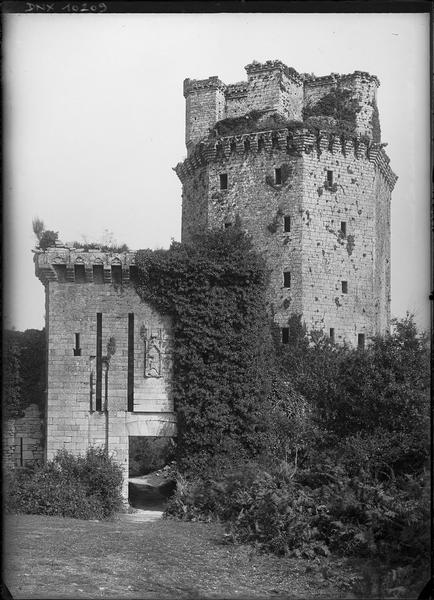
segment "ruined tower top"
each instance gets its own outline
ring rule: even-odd
[[[314,116],[328,117],[347,122],[356,137],[363,137],[371,141],[380,142],[380,134],[376,95],[379,82],[377,77],[361,71],[341,75],[333,73],[329,75],[320,77],[310,74],[301,74],[279,60],[270,60],[263,63],[254,61],[245,67],[247,74],[247,81],[226,85],[216,75],[203,80],[185,79],[184,84],[184,95],[186,99],[186,144],[189,156],[197,143],[206,138],[216,123],[225,119],[241,117],[255,111],[275,113],[288,121],[303,121]]]

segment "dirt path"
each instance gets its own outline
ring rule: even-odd
[[[152,522],[144,522],[122,519],[111,522],[99,522],[30,515],[6,516],[4,532],[4,579],[14,599],[47,598],[141,598],[145,599],[198,598],[330,598],[349,597],[342,589],[338,589],[320,574],[310,571],[306,561],[257,554],[252,548],[224,544],[222,529],[216,524],[188,523],[162,519]]]

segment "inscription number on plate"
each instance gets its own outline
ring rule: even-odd
[[[97,3],[68,3],[62,6],[61,10],[64,12],[75,13],[100,13],[107,12],[108,8],[106,3],[102,2]],[[48,13],[49,12],[54,12],[55,7],[55,3],[34,3],[26,2],[25,12],[39,13],[42,12]]]

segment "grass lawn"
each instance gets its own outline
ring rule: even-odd
[[[109,522],[99,522],[33,515],[7,515],[4,522],[3,577],[14,599],[25,598],[141,598],[145,599],[184,598],[327,598],[351,597],[337,583],[336,572],[346,573],[342,563],[336,563],[332,582],[328,579],[327,567],[312,570],[309,561],[257,554],[251,547],[226,545],[223,540],[223,531],[218,524],[192,523],[164,519],[154,522],[131,522],[120,520]]]

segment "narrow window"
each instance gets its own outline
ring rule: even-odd
[[[85,268],[84,264],[75,264],[74,266],[74,270],[75,282],[78,283],[85,283],[86,279],[85,274]]]
[[[118,285],[122,284],[122,267],[119,265],[112,265],[111,268],[112,283]]]
[[[80,335],[79,333],[75,333],[75,346],[73,350],[74,357],[75,356],[81,356],[80,339]]]
[[[284,287],[289,288],[291,287],[291,274],[289,271],[285,271],[287,272],[284,272]]]
[[[345,237],[347,232],[347,223],[345,222],[341,222],[341,228],[340,230],[342,235]]]
[[[104,278],[103,265],[101,264],[95,264],[97,265],[93,265],[93,282],[96,284],[103,284],[104,282]]]
[[[284,327],[281,329],[282,335],[282,344],[286,344],[289,343],[289,327]]]
[[[138,271],[137,266],[133,265],[130,265],[129,270],[130,268],[130,281],[134,282],[137,281],[138,277]]]
[[[358,348],[362,350],[365,348],[365,335],[363,334],[358,334]]]
[[[58,282],[62,283],[66,282],[66,265],[62,265],[60,264],[56,265],[56,264],[54,265],[53,266],[55,271],[58,279]]]
[[[347,294],[348,292],[348,282],[346,281],[342,281],[341,284],[342,288],[342,292],[343,294]]]
[[[220,174],[220,189],[223,190],[227,190],[228,188],[228,177],[227,173],[222,173],[224,174]]]
[[[24,464],[23,455],[23,437],[20,437],[20,465],[22,468]]]
[[[327,172],[327,184],[330,186],[334,185],[333,184],[333,171],[329,170]]]
[[[275,183],[276,185],[280,185],[282,182],[282,173],[281,168],[276,168],[275,171]]]
[[[330,328],[330,332],[329,334],[330,340],[333,344],[335,341],[335,330],[334,328]]]
[[[96,344],[96,387],[95,410],[98,411],[102,411],[102,313],[97,313],[97,321]]]
[[[94,403],[96,395],[95,376],[95,356],[90,356],[89,358],[90,378],[89,376],[90,392],[90,411],[93,412],[94,410]]]
[[[133,412],[134,408],[134,313],[128,313],[128,355],[127,378],[127,396],[128,412]]]
[[[291,217],[289,216],[285,216],[284,219],[284,232],[290,232],[291,230]]]

